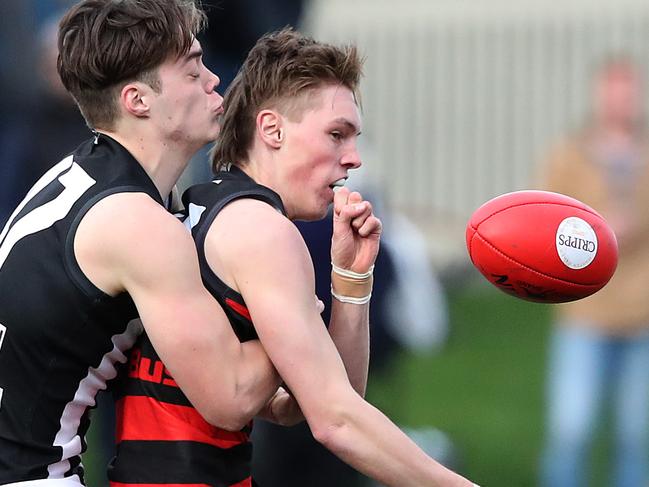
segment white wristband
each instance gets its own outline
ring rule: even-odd
[[[332,285],[331,290],[332,297],[339,301],[343,303],[363,305],[368,303],[371,298],[371,293],[366,296],[358,298],[346,296],[342,296],[335,293]]]
[[[354,279],[367,279],[373,275],[374,265],[372,265],[366,273],[359,273],[349,270],[341,268],[337,266],[332,262],[332,268],[333,272],[342,276],[347,277]]]

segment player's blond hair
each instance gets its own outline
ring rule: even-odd
[[[341,85],[350,89],[357,100],[363,62],[355,46],[349,45],[340,47],[319,42],[290,28],[283,29],[263,36],[250,51],[243,65],[227,90],[224,99],[225,110],[219,139],[212,152],[212,164],[215,172],[229,164],[245,164],[253,142],[257,113],[264,109],[276,109],[294,120],[299,120],[305,108],[313,101],[309,96],[314,90],[329,84]]]

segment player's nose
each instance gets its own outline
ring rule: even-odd
[[[341,164],[349,168],[350,169],[354,169],[358,168],[362,165],[362,161],[357,147],[354,143],[348,150],[346,150],[341,159]]]

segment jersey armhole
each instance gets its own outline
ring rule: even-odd
[[[76,258],[74,251],[74,240],[79,225],[82,219],[93,206],[103,199],[111,195],[121,193],[143,193],[153,197],[140,186],[128,186],[111,188],[99,193],[85,203],[77,214],[70,227],[66,238],[64,250],[64,267],[70,278],[78,288],[88,296],[92,298],[109,298],[110,296],[93,284],[82,270]]]
[[[205,216],[202,216],[199,228],[195,232],[192,228],[192,235],[194,239],[197,251],[201,260],[207,262],[205,253],[204,244],[208,231],[219,212],[227,205],[236,200],[246,198],[258,200],[267,204],[283,214],[285,214],[280,200],[279,203],[274,195],[266,193],[257,189],[240,191],[230,194],[213,207],[210,210]]]
[[[220,286],[223,292],[229,291],[238,294],[225,283],[221,279],[208,265],[205,250],[205,242],[207,234],[215,218],[224,207],[236,200],[245,198],[258,200],[267,204],[278,211],[284,214],[284,210],[282,204],[273,193],[267,193],[257,188],[255,189],[240,191],[230,194],[213,207],[210,210],[206,215],[201,216],[201,220],[197,230],[192,229],[192,235],[194,239],[199,259],[199,264],[203,281],[208,289],[212,288],[216,285]]]

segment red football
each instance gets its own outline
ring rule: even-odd
[[[466,227],[466,244],[472,262],[489,281],[504,292],[526,300],[548,303],[568,302],[586,297],[598,291],[610,280],[617,266],[618,247],[615,235],[603,217],[587,205],[573,198],[561,194],[545,191],[527,190],[504,194],[485,203],[473,213]]]

